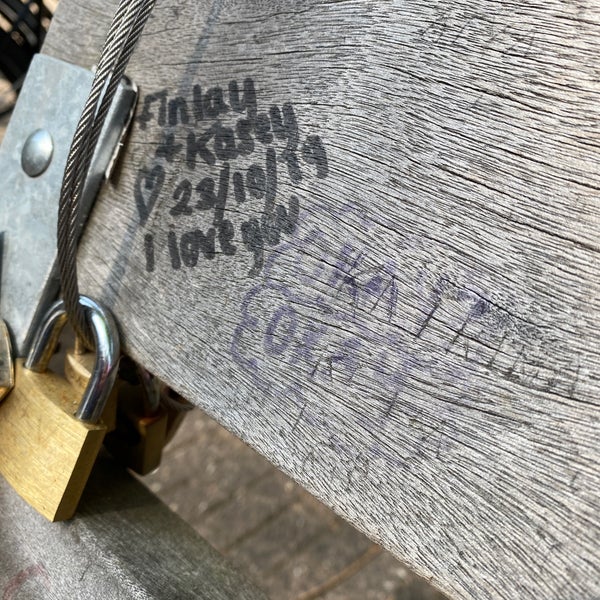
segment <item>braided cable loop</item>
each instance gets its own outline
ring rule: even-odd
[[[60,281],[65,307],[70,321],[77,335],[87,347],[93,348],[93,340],[85,312],[80,305],[76,261],[81,197],[91,162],[100,134],[121,79],[145,25],[155,4],[155,0],[120,0],[107,35],[90,91],[72,141],[64,173],[59,203],[57,230],[57,246]]]

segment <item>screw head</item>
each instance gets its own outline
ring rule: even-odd
[[[40,175],[47,169],[51,162],[53,153],[53,141],[49,132],[44,129],[38,129],[31,134],[27,139],[23,147],[21,159],[22,167],[25,173],[31,177],[36,177]]]

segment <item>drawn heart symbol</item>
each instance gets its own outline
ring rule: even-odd
[[[156,164],[149,173],[147,169],[142,169],[138,174],[135,186],[135,199],[139,214],[141,227],[145,225],[153,209],[157,199],[161,192],[165,179],[165,173],[162,166]]]

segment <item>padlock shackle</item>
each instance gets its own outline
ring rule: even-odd
[[[43,320],[32,341],[30,350],[25,360],[24,367],[38,373],[46,372],[50,360],[54,354],[62,331],[67,322],[68,318],[62,299],[52,304],[45,315]]]
[[[86,311],[94,338],[96,358],[94,369],[75,417],[84,422],[95,423],[99,420],[117,375],[120,352],[119,333],[113,315],[99,303],[81,294],[79,301]],[[67,315],[63,301],[59,300],[51,306],[33,340],[31,349],[25,362],[25,367],[36,372],[44,372],[47,368],[50,359],[54,353],[60,334],[67,320]]]
[[[94,337],[96,357],[95,366],[91,377],[78,410],[75,415],[80,421],[95,423],[99,420],[109,395],[113,389],[118,370],[120,355],[120,339],[116,323],[111,313],[100,304],[85,296],[80,296],[79,301],[86,309],[87,316],[91,322],[91,329]]]

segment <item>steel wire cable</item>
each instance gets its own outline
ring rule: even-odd
[[[87,347],[92,348],[93,342],[85,312],[79,302],[79,291],[76,262],[81,198],[87,175],[99,136],[121,79],[141,34],[155,4],[155,0],[120,0],[106,38],[90,91],[72,141],[64,173],[59,203],[57,230],[57,251],[61,289],[68,317],[77,335]]]

